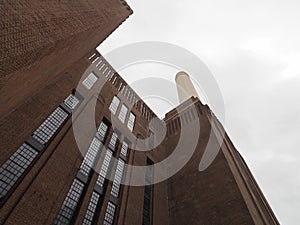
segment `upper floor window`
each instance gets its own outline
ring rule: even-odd
[[[124,141],[123,142],[121,149],[121,153],[125,158],[127,155],[128,147],[129,147],[127,143]]]
[[[109,167],[112,156],[112,152],[109,150],[107,150],[106,153],[102,166],[100,171],[96,182],[99,186],[103,187],[105,180]]]
[[[103,224],[106,225],[112,225],[114,221],[114,218],[116,207],[113,203],[109,202],[108,203],[106,210]]]
[[[123,104],[122,106],[118,117],[121,122],[124,123],[125,121],[128,110],[128,108]]]
[[[87,176],[90,174],[92,166],[93,166],[95,159],[99,151],[102,147],[102,143],[96,138],[93,138],[93,139],[88,150],[80,167],[80,171],[86,176]]]
[[[80,101],[76,96],[71,94],[71,95],[68,96],[64,101],[65,105],[67,105],[71,110],[72,108],[72,110],[76,108],[76,107],[79,103]]]
[[[104,141],[108,128],[108,125],[107,125],[103,122],[102,121],[98,129],[98,133],[100,136],[101,141]]]
[[[98,79],[98,78],[92,71],[84,80],[82,83],[87,89],[91,89],[92,87]]]
[[[116,170],[114,179],[112,188],[111,193],[114,197],[118,198],[120,189],[120,185],[122,180],[124,168],[125,166],[125,162],[123,160],[119,159]]]
[[[84,184],[75,178],[64,201],[57,216],[55,220],[54,225],[65,225],[69,224],[73,217],[80,199],[82,193],[84,188]]]
[[[135,116],[131,111],[130,114],[128,121],[127,126],[130,131],[133,131],[135,119]]]
[[[115,115],[116,112],[120,102],[120,99],[116,96],[115,95],[110,105],[109,110]]]
[[[100,198],[100,195],[98,193],[94,192],[93,192],[91,197],[89,203],[84,219],[82,225],[91,225],[93,222],[94,217],[97,209],[97,205]]]
[[[118,134],[114,132],[111,137],[110,144],[109,142],[109,147],[113,150],[115,150],[116,144],[117,144]]]
[[[33,134],[32,136],[38,141],[42,144],[47,144],[67,118],[68,116],[68,114],[61,108],[59,107],[55,109],[55,110],[38,128]]]
[[[24,174],[26,170],[31,164],[38,154],[38,152],[30,146],[28,144],[24,143],[0,168],[0,198],[4,197],[12,188],[19,178]]]

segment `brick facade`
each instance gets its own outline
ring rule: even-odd
[[[8,191],[0,199],[0,224],[22,225],[52,224],[56,221],[75,179],[84,186],[68,224],[82,224],[85,220],[91,197],[96,193],[100,196],[93,219],[93,224],[104,224],[108,204],[112,203],[115,207],[113,225],[136,225],[143,224],[166,225],[199,224],[204,225],[279,224],[244,161],[226,135],[215,160],[205,171],[199,172],[198,167],[207,143],[213,124],[220,130],[224,129],[207,105],[203,105],[198,98],[191,98],[192,103],[184,103],[166,114],[164,121],[166,125],[166,136],[160,145],[148,152],[135,151],[136,143],[135,137],[148,138],[151,130],[157,137],[163,135],[163,121],[157,121],[150,126],[150,120],[156,116],[152,111],[126,83],[101,55],[93,49],[101,42],[132,12],[124,1],[61,1],[51,4],[44,1],[3,1],[0,14],[6,16],[1,24],[1,73],[0,81],[1,95],[1,104],[6,107],[0,109],[0,133],[1,137],[0,174],[3,174],[4,166],[24,142],[36,150],[37,155]],[[198,143],[192,157],[185,166],[172,177],[151,187],[150,212],[148,223],[144,221],[146,187],[121,185],[118,197],[112,197],[113,182],[106,180],[103,187],[97,186],[97,180],[108,150],[102,149],[95,158],[96,173],[93,169],[88,175],[83,175],[80,169],[88,151],[88,147],[95,136],[95,130],[89,129],[78,134],[83,142],[75,142],[74,127],[79,126],[98,127],[104,121],[109,125],[107,138],[101,141],[106,148],[114,131],[118,133],[118,140],[112,155],[130,165],[144,166],[149,159],[154,163],[162,161],[172,153],[177,144],[182,127],[188,131],[190,124],[197,122],[201,125]],[[57,107],[68,116],[58,129],[44,145],[34,135],[38,128]],[[93,72],[97,76],[97,80],[90,90],[81,81]],[[80,100],[74,111],[66,105],[65,100],[70,94]],[[112,100],[117,94],[120,100],[116,114],[112,115],[109,109]],[[118,118],[122,103],[129,107],[123,124]],[[129,111],[136,115],[133,132],[128,129]],[[123,142],[131,143],[126,157],[120,156]],[[113,179],[117,164],[110,164],[108,172]],[[131,171],[125,169],[124,179],[129,179],[132,175]],[[214,130],[215,143],[219,132]],[[98,96],[97,90],[105,83]],[[95,103],[95,114],[90,112]],[[81,153],[79,148],[87,150]],[[2,176],[2,185],[6,182]]]

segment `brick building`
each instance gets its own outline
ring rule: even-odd
[[[22,225],[59,224],[126,224],[130,225],[147,224],[165,225],[200,224],[208,225],[251,224],[279,224],[243,159],[225,134],[215,161],[204,171],[200,173],[198,167],[212,129],[217,144],[219,133],[223,128],[207,105],[203,105],[199,99],[193,97],[168,113],[163,120],[150,121],[157,116],[128,85],[107,61],[94,49],[133,12],[124,1],[89,1],[61,1],[51,4],[45,1],[3,1],[0,15],[5,15],[1,24],[1,69],[0,86],[1,90],[0,129],[1,138],[0,173],[0,224]],[[195,151],[186,165],[173,176],[156,184],[143,186],[123,185],[121,181],[134,179],[133,174],[128,165],[142,166],[155,164],[162,161],[173,152],[183,129],[188,131],[191,124],[201,123],[201,129]],[[153,167],[148,167],[142,173],[145,182],[150,182],[157,174]],[[135,151],[138,144],[136,137],[147,140],[144,147],[152,151]],[[154,140],[164,135],[165,130],[166,135],[160,145],[152,149]],[[91,128],[75,134],[74,130],[79,127]]]

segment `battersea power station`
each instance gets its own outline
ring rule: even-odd
[[[11,225],[81,225],[253,225],[274,225],[279,223],[242,157],[231,142],[222,125],[207,105],[202,104],[187,73],[180,71],[174,75],[178,89],[180,105],[167,113],[163,119],[159,119],[132,88],[126,83],[122,77],[96,49],[116,29],[134,12],[124,0],[77,0],[69,1],[3,0],[0,4],[1,23],[0,28],[0,148],[0,224]],[[214,160],[203,170],[199,169],[200,162],[211,146],[218,146]],[[175,154],[175,159],[165,162]]]

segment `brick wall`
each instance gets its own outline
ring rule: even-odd
[[[63,71],[101,43],[106,38],[133,12],[124,2],[117,0],[106,0],[100,1],[96,0],[56,1],[39,1],[31,0],[27,1],[15,0],[7,0],[0,3],[0,103],[3,107],[0,110],[0,115],[3,116],[13,110],[27,98],[31,96],[53,81]]]

